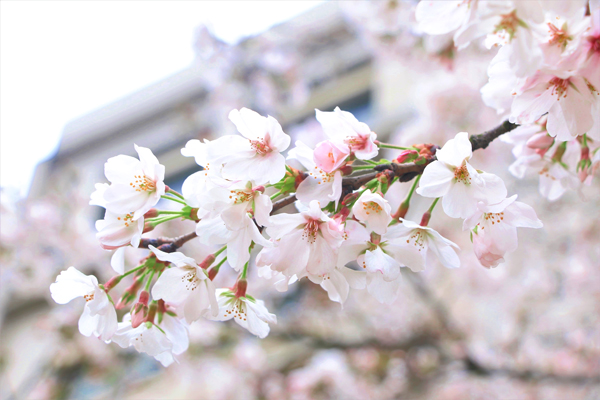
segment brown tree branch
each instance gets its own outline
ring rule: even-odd
[[[357,190],[362,186],[378,176],[378,174],[387,170],[392,171],[394,175],[398,178],[400,182],[407,182],[411,180],[416,176],[422,174],[427,165],[436,160],[434,156],[426,159],[424,163],[420,164],[410,163],[401,164],[397,163],[383,164],[374,166],[373,171],[362,175],[344,177],[342,185],[347,190]],[[484,149],[494,140],[501,135],[515,129],[518,125],[505,121],[502,124],[495,128],[481,134],[470,136],[473,150]],[[171,252],[175,251],[188,241],[197,236],[194,231],[176,238],[159,238],[153,239],[143,238],[140,243],[139,248],[146,248],[150,245],[157,247],[166,245],[162,251]],[[272,213],[292,203],[296,200],[295,193],[273,203]]]
[[[472,150],[484,149],[494,140],[503,134],[512,131],[519,126],[510,122],[507,120],[500,125],[492,129],[481,134],[471,136],[470,139],[472,146]]]

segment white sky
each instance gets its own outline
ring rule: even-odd
[[[282,22],[315,6],[320,2],[306,1],[181,1],[101,1],[65,2],[45,1],[2,1],[0,8],[0,186],[17,190],[22,195],[26,194],[36,164],[54,153],[59,142],[63,127],[68,121],[144,87],[188,66],[194,58],[192,46],[195,27],[205,22],[220,39],[233,43],[244,36],[258,33],[277,23]]]

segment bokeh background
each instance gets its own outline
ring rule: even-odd
[[[95,182],[104,182],[103,163],[116,154],[134,155],[133,143],[151,148],[167,170],[166,184],[178,190],[186,176],[199,169],[192,159],[181,157],[180,150],[189,139],[213,138],[236,132],[226,116],[231,109],[245,107],[276,117],[292,138],[313,145],[323,138],[313,109],[330,110],[337,106],[352,113],[386,141],[401,145],[429,142],[441,145],[460,131],[480,133],[497,125],[502,119],[482,103],[479,90],[487,81],[486,68],[495,52],[475,45],[456,53],[450,37],[423,37],[415,30],[413,2],[349,2],[213,2],[2,3],[2,187],[0,253],[0,397],[4,399],[38,398],[351,399],[600,399],[600,196],[598,178],[583,194],[569,192],[553,203],[539,196],[537,175],[516,181],[506,169],[512,161],[511,146],[498,140],[474,156],[473,166],[502,176],[510,193],[535,208],[545,228],[519,231],[520,248],[495,269],[483,269],[473,254],[468,233],[461,231],[461,221],[450,219],[436,208],[430,225],[460,246],[461,269],[449,271],[437,265],[419,274],[405,273],[399,297],[392,306],[381,305],[364,291],[352,291],[344,307],[330,301],[320,287],[304,281],[279,294],[251,268],[250,281],[253,295],[264,300],[279,321],[263,341],[234,324],[199,320],[190,327],[191,347],[175,364],[165,369],[151,357],[80,335],[76,327],[82,303],[58,306],[51,300],[48,288],[60,271],[73,266],[104,281],[112,275],[108,254],[95,241],[94,221],[102,217],[103,210],[87,204]],[[163,225],[150,235],[174,236],[194,230],[192,221]],[[388,199],[396,208],[410,185],[396,185],[389,191]],[[210,251],[192,240],[181,251],[200,258]],[[234,273],[224,268],[216,279],[217,287],[233,283]],[[407,217],[417,221],[430,202],[416,202]],[[146,254],[141,250],[128,252],[132,266]],[[49,154],[29,176],[28,165]],[[66,48],[50,43],[52,38],[65,39]],[[127,43],[127,49],[110,45],[116,40]],[[36,55],[36,43],[48,44]]]

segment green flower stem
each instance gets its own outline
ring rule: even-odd
[[[217,269],[218,270],[227,259],[227,257],[224,257],[218,264],[213,267],[213,269]]]
[[[247,262],[244,266],[243,270],[240,276],[240,279],[246,279],[247,273],[249,262]]]
[[[395,220],[396,220],[400,218],[404,218],[409,208],[410,202],[416,188],[420,180],[421,176],[422,175],[418,175],[415,179],[412,186],[408,193],[406,197],[400,205],[396,213],[392,215]]]
[[[183,200],[176,197],[175,197],[164,195],[160,197],[168,200],[174,201],[187,206],[187,203]]]
[[[182,211],[176,211],[162,210],[157,211],[158,215],[187,215]]]
[[[169,189],[167,193],[169,193],[175,196],[181,198],[179,199],[184,199],[184,196],[178,192],[172,189]]]
[[[182,218],[182,217],[182,214],[172,215],[161,217],[153,218],[145,221],[155,227],[160,224],[175,219]]]
[[[218,255],[219,255],[225,250],[227,249],[227,245],[225,245],[216,252],[214,254],[215,259]]]
[[[376,143],[377,146],[381,148],[385,148],[401,150],[415,150],[415,148],[413,147],[408,147],[398,146],[390,144],[384,143],[378,142],[380,143]]]
[[[145,264],[143,264],[126,272],[121,276],[122,278],[140,270],[141,269],[145,267]]]
[[[354,171],[361,170],[369,170],[373,169],[373,165],[359,165],[355,166],[352,166],[352,170]]]
[[[269,199],[274,200],[281,195],[281,191],[278,191],[269,197],[271,198]]]
[[[150,275],[148,281],[146,283],[144,291],[149,291],[150,286],[154,276],[155,272],[153,269],[150,273]]]
[[[428,210],[429,213],[431,214],[436,205],[440,198],[436,198],[433,202]]]

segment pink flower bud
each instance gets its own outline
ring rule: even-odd
[[[541,132],[534,135],[526,142],[526,146],[532,149],[548,149],[554,143],[554,139],[545,132]]]
[[[144,218],[154,218],[158,216],[158,211],[156,208],[152,208],[144,214]]]
[[[214,262],[216,257],[212,254],[208,256],[199,264],[200,269],[201,268],[204,269],[208,269],[210,266]]]
[[[419,156],[419,153],[415,150],[405,150],[400,153],[400,155],[394,160],[398,163],[412,162],[413,161]]]
[[[143,232],[141,233],[146,233],[151,231],[154,230],[155,226],[151,223],[147,222],[145,222]]]
[[[211,268],[208,273],[208,276],[211,281],[216,277],[218,273],[220,268]]]
[[[148,313],[148,307],[147,307],[149,299],[149,293],[144,290],[140,294],[138,301],[134,306],[131,315],[131,319],[132,327],[136,328],[144,322],[146,317]]]
[[[340,168],[339,169],[344,177],[345,176],[352,174],[353,170],[353,168],[349,165],[347,165]]]
[[[253,188],[252,187],[252,191],[258,191],[262,193],[264,193],[265,189],[266,188],[262,185],[258,185],[260,186],[257,186]]]
[[[121,282],[122,276],[113,276],[113,277],[109,279],[109,280],[104,286],[106,292],[110,291],[113,288]]]

